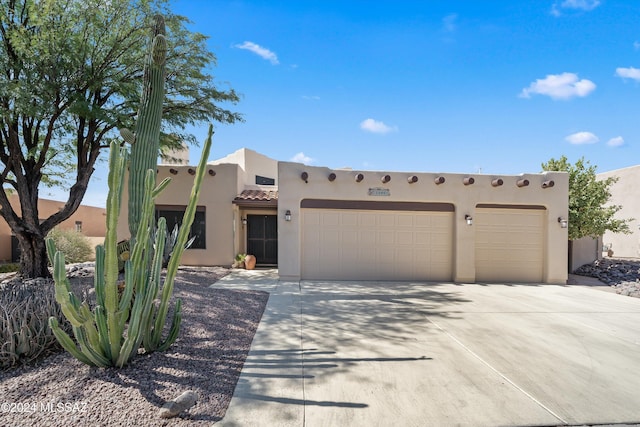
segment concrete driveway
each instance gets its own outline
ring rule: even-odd
[[[243,286],[272,292],[226,417],[219,424],[230,426],[385,426],[466,425],[470,426],[640,423],[640,300],[582,286],[522,285],[473,285],[373,282],[323,282],[279,283],[273,278],[257,276],[229,277],[214,286]]]

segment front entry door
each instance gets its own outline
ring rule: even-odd
[[[277,265],[277,215],[247,215],[247,253],[256,256],[257,264],[264,265]]]

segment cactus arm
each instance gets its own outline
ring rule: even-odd
[[[73,326],[79,326],[87,320],[80,309],[80,304],[78,300],[71,291],[69,282],[66,273],[64,258],[64,254],[62,252],[56,251],[54,257],[54,270],[55,292],[55,299],[61,307],[62,312]],[[50,238],[48,241],[52,242]]]
[[[97,306],[100,306],[104,308],[105,303],[104,298],[105,267],[105,251],[103,245],[97,245],[95,251],[96,255],[95,259],[94,278],[94,286]]]
[[[127,336],[124,341],[117,359],[115,365],[119,367],[125,366],[137,350],[138,346],[136,346],[140,332],[141,326],[140,326],[145,297],[141,295],[134,299],[134,303],[131,312]]]
[[[120,367],[127,363],[134,353],[139,347],[144,338],[145,330],[148,329],[151,315],[155,310],[151,308],[157,292],[157,284],[151,282],[144,292],[140,294],[134,299],[134,303],[131,312],[128,333],[123,345],[121,353],[115,365]]]
[[[98,333],[99,341],[98,345],[102,353],[107,359],[112,360],[111,347],[110,348],[106,314],[103,306],[96,306],[95,311],[95,320],[96,326]]]
[[[164,256],[167,230],[166,223],[166,218],[160,217],[158,220],[154,246],[155,246],[154,256],[149,278],[150,282],[149,284],[150,288],[149,293],[152,294],[154,300],[156,298],[161,280],[161,273]],[[150,312],[146,319],[146,323],[144,329],[143,343],[144,347],[150,351],[155,350],[151,340],[152,339],[151,322],[156,311],[154,307],[154,310]]]
[[[164,351],[168,349],[175,341],[177,339],[180,328],[181,320],[181,309],[182,301],[181,299],[177,299],[175,307],[174,315],[171,328],[165,341],[160,344],[157,351]]]
[[[80,361],[84,363],[93,366],[97,366],[79,350],[74,342],[59,326],[57,319],[54,317],[49,317],[49,325],[54,335],[63,348],[67,351],[74,357]]]
[[[104,367],[111,366],[112,364],[111,360],[105,357],[103,354],[99,353],[99,347],[94,347],[88,338],[85,328],[74,328],[74,334],[78,343],[80,347],[80,351],[91,361],[94,366]]]
[[[128,283],[133,284],[135,283],[135,279],[134,272],[130,265],[129,260],[125,264],[125,270],[124,281],[125,285],[124,290],[120,298],[119,311],[123,313],[123,317],[122,321],[124,322],[128,316],[131,307],[131,303],[133,296],[135,286],[127,286]],[[124,324],[121,326],[124,327]]]
[[[129,229],[132,237],[136,235],[142,215],[141,208],[144,197],[144,184],[146,171],[150,169],[156,170],[159,147],[160,132],[162,116],[162,106],[164,98],[164,92],[167,45],[165,35],[165,26],[163,17],[157,14],[154,18],[154,36],[151,49],[147,59],[143,79],[143,90],[136,125],[136,142],[131,148],[131,162],[129,182]]]
[[[45,243],[50,264],[53,266],[55,265],[55,253],[58,252],[54,242],[52,238],[47,238],[46,240],[45,238]]]
[[[115,141],[111,143],[110,152],[108,181],[109,189],[107,201],[107,211],[112,215],[107,215],[106,234],[104,248],[104,264],[105,268],[103,290],[101,297],[103,303],[107,324],[108,340],[110,348],[109,352],[113,362],[120,352],[123,330],[117,320],[116,312],[118,311],[118,291],[117,287],[118,271],[117,236],[117,223],[120,210],[124,172],[127,156],[126,151],[117,145]],[[95,275],[102,276],[100,272]],[[101,280],[99,276],[97,280]]]
[[[150,232],[149,228],[150,222],[149,212],[151,212],[151,217],[153,217],[154,205],[154,201],[151,195],[154,186],[155,176],[155,170],[147,170],[145,185],[144,199],[142,205],[137,207],[146,212],[147,216],[142,214],[134,243],[131,249],[130,266],[135,270],[136,276],[136,284],[143,287],[145,282],[144,278],[146,274],[149,263],[150,250],[149,239]],[[139,289],[139,291],[144,292],[144,289]]]
[[[160,184],[153,190],[152,197],[155,200],[160,193],[170,184],[171,180],[172,179],[167,177],[162,180]]]
[[[130,144],[131,145],[135,144],[136,140],[135,134],[130,130],[126,128],[122,128],[120,129],[119,130],[120,134],[124,141]]]
[[[161,340],[161,335],[164,323],[165,323],[168,310],[169,299],[173,292],[174,281],[190,230],[195,214],[196,209],[200,194],[201,186],[205,171],[208,157],[211,149],[213,133],[213,126],[209,125],[208,135],[205,141],[198,166],[196,172],[188,206],[187,206],[180,229],[174,255],[170,259],[161,296],[160,304],[156,318],[152,341],[153,345],[157,347]]]

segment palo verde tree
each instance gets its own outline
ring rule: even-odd
[[[581,158],[572,165],[564,155],[558,160],[553,158],[542,164],[543,171],[558,171],[569,172],[569,225],[568,234],[570,240],[576,240],[587,236],[596,238],[603,235],[606,230],[616,233],[630,233],[628,223],[632,219],[616,219],[615,214],[620,210],[621,206],[608,204],[611,194],[609,188],[617,181],[617,177],[610,177],[599,181],[596,176],[596,166]]]
[[[48,277],[45,237],[52,228],[72,215],[80,205],[101,152],[115,139],[119,140],[118,128],[134,129],[141,92],[143,66],[154,13],[165,15],[168,41],[173,47],[166,59],[165,96],[162,114],[161,145],[177,147],[183,142],[196,144],[194,137],[184,132],[186,126],[206,122],[233,123],[242,119],[240,115],[219,105],[226,103],[236,104],[239,99],[233,89],[221,90],[206,69],[215,63],[215,56],[207,50],[205,35],[188,31],[186,18],[171,13],[168,0],[0,0],[0,182],[3,188],[13,189],[19,200],[19,209],[12,207],[5,191],[0,191],[0,213],[17,237],[21,251],[20,272],[23,277]],[[40,189],[45,186],[59,186],[69,189],[69,196],[62,210],[46,218],[40,217],[37,204]]]

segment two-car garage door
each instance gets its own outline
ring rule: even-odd
[[[301,275],[305,279],[372,280],[434,280],[451,281],[453,274],[453,224],[454,214],[452,205],[441,203],[378,203],[327,201],[314,201],[304,200],[301,207],[302,237]]]
[[[455,226],[468,227],[466,223],[454,224],[454,206],[446,203],[403,203],[303,200],[301,207],[301,278],[306,279],[349,280],[397,280],[450,281],[454,279],[454,264]],[[475,210],[472,228],[475,254],[475,274],[477,282],[543,282],[544,268],[546,210],[540,206],[514,206],[478,205]]]

